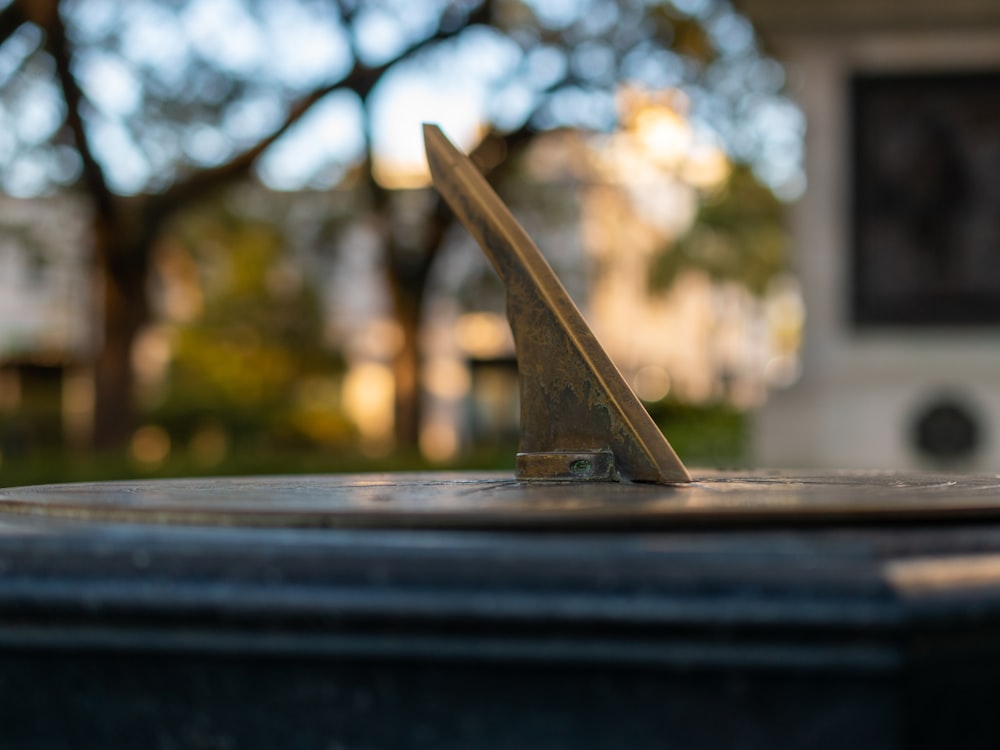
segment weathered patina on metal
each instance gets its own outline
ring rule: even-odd
[[[601,346],[545,258],[469,159],[451,144],[436,125],[424,125],[425,148],[435,187],[485,252],[506,287],[508,316],[516,343],[521,399],[521,427],[517,474],[522,479],[633,481],[673,484],[691,481],[686,469]]]

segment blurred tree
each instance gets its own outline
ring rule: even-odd
[[[213,200],[172,225],[168,240],[159,245],[154,259],[175,300],[172,320],[174,348],[166,397],[158,408],[161,421],[170,422],[177,432],[193,433],[201,423],[220,423],[233,435],[251,434],[257,439],[270,425],[273,438],[289,442],[332,444],[345,441],[351,434],[340,411],[337,393],[344,362],[324,345],[324,318],[314,280],[293,264],[279,228],[239,216]]]
[[[756,294],[764,294],[768,283],[788,267],[788,248],[782,220],[783,207],[772,191],[760,182],[744,164],[732,171],[721,188],[700,206],[696,220],[685,235],[660,250],[653,259],[649,280],[652,291],[667,290],[681,271],[694,268],[704,270],[715,280],[735,280],[744,283]]]
[[[752,161],[773,184],[794,173],[796,156],[788,148],[796,110],[780,96],[781,68],[759,54],[750,25],[723,0],[583,0],[555,3],[532,0],[295,0],[137,0],[127,3],[87,0],[0,0],[0,184],[14,195],[28,195],[66,187],[83,191],[93,205],[93,258],[101,299],[101,346],[96,358],[95,444],[122,445],[133,426],[131,347],[150,314],[147,288],[152,249],[168,219],[223,186],[255,172],[274,187],[327,186],[348,179],[367,194],[372,226],[382,242],[387,283],[404,339],[396,360],[398,442],[414,445],[419,424],[417,333],[428,276],[451,220],[434,195],[416,219],[400,220],[395,189],[407,186],[406,170],[393,155],[402,141],[418,138],[420,118],[442,121],[466,148],[476,144],[482,122],[493,135],[481,140],[478,158],[488,170],[536,132],[566,126],[606,131],[616,123],[615,94],[622,82],[655,89],[682,88],[692,101],[692,117],[713,126],[735,159]]]

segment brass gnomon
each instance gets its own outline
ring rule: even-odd
[[[528,480],[632,481],[672,484],[691,482],[690,475],[598,341],[545,258],[471,161],[453,146],[436,125],[424,125],[425,148],[435,187],[484,251],[506,287],[507,315],[515,339],[520,391],[520,443],[517,458],[517,478]]]

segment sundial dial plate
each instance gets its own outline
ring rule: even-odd
[[[673,487],[636,483],[525,482],[500,473],[411,473],[187,479],[58,484],[0,490],[0,512],[32,517],[190,525],[297,528],[562,529],[678,528],[695,526],[833,524],[933,520],[1000,519],[1000,477],[880,472],[787,472],[731,472],[695,475],[692,483]]]

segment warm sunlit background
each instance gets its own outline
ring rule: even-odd
[[[689,464],[738,465],[749,463],[747,416],[799,376],[804,304],[790,261],[783,213],[805,190],[802,151],[805,123],[781,64],[763,52],[751,23],[725,2],[714,0],[456,0],[413,3],[405,0],[7,0],[0,10],[0,484],[116,476],[454,466],[511,466],[518,433],[516,367],[501,287],[479,251],[429,188],[419,125],[434,121],[477,161],[541,247],[628,381]]]

